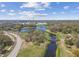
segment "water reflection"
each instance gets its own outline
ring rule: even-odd
[[[56,57],[56,47],[57,49],[56,40],[56,36],[51,35],[51,40],[50,45],[49,43],[45,52],[45,55],[43,56],[48,57]]]
[[[48,57],[56,57],[56,47],[57,49],[56,40],[56,36],[55,35],[51,35],[49,32],[51,39],[50,45],[49,43],[45,52],[45,55],[43,56]],[[47,27],[43,25],[41,26],[33,27],[34,30],[39,30],[43,32],[45,32],[47,28]],[[23,28],[22,27],[21,32],[31,32],[31,29],[27,28]]]
[[[46,26],[42,25],[43,26],[38,26],[37,25],[36,30],[41,30],[39,31],[45,32],[47,28]]]

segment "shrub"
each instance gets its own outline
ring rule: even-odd
[[[78,57],[79,57],[79,49],[75,49],[71,52],[74,54]]]
[[[76,47],[79,48],[79,40],[77,40],[76,43]]]
[[[74,40],[73,42],[74,39],[69,35],[67,35],[65,39],[65,42],[66,44],[71,46],[74,45]]]

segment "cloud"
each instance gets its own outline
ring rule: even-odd
[[[49,14],[43,13],[37,13],[33,11],[21,11],[18,13],[22,16],[19,17],[22,19],[33,19],[37,17],[44,17],[45,15],[45,17]]]
[[[64,10],[63,12],[62,10],[61,14],[65,14]]]
[[[13,16],[16,14],[14,13],[8,13],[8,15]]]
[[[34,11],[20,11],[19,14],[21,15],[25,15],[30,16],[34,14]]]
[[[5,4],[1,4],[0,7],[5,7]]]
[[[37,8],[34,10],[39,11],[45,11],[47,9],[43,8]]]
[[[14,12],[14,10],[10,10],[10,12]]]
[[[50,3],[46,2],[41,2],[41,4],[45,7],[49,7],[50,5]]]
[[[37,13],[33,15],[36,16],[40,16],[38,17],[43,16],[41,17],[46,16],[49,14],[42,13],[44,14]]]
[[[70,6],[65,6],[62,8],[66,9],[69,9]]]
[[[79,6],[76,8],[79,9]]]
[[[20,13],[19,11],[20,17],[18,18],[23,19],[24,19],[28,20],[33,19],[34,15],[34,12],[32,11],[27,11],[29,12],[25,11],[21,11]]]
[[[48,14],[42,13],[37,13],[33,11],[20,11],[19,14],[24,15],[30,16],[35,15],[46,15]]]
[[[38,8],[42,7],[46,8],[50,6],[50,3],[46,2],[27,2],[29,3],[24,3],[19,7],[22,8]]]
[[[34,11],[21,11],[19,12],[20,16],[19,18],[21,19],[25,19],[28,20],[33,19],[34,15]]]
[[[26,8],[27,7],[28,8],[37,7],[37,3],[35,2],[29,2],[27,3],[23,3],[23,5],[19,7],[22,8]]]
[[[24,17],[23,15],[18,18],[24,20],[29,20],[29,17],[25,16]]]
[[[7,10],[4,9],[0,10],[0,12],[7,12],[5,11]]]
[[[54,14],[56,14],[56,12],[51,13]]]

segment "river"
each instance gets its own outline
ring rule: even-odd
[[[45,55],[43,56],[48,57],[56,57],[56,47],[57,49],[56,40],[56,36],[52,35],[51,36],[50,35],[51,39],[50,45],[49,43],[45,52]]]
[[[45,52],[45,55],[43,56],[48,57],[56,57],[56,47],[57,49],[56,40],[56,36],[55,35],[51,35],[49,32],[51,39],[50,45],[49,43]],[[47,30],[46,26],[37,26],[36,29],[33,30],[41,30],[43,32]],[[31,30],[29,29],[22,29],[21,32],[29,32]]]

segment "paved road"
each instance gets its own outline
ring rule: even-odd
[[[10,33],[6,32],[6,33],[10,38],[12,34],[13,35],[16,37],[16,43],[14,48],[8,56],[9,57],[16,57],[21,47],[22,43],[22,41],[19,35],[12,33]],[[11,34],[11,35],[10,36],[10,34]],[[14,40],[14,39],[13,38],[13,40]]]

